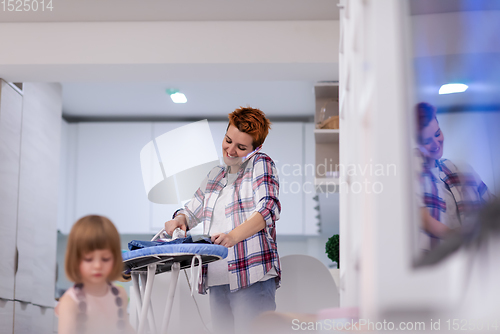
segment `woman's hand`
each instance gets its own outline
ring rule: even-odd
[[[165,223],[165,230],[168,235],[172,236],[173,232],[176,228],[181,228],[185,233],[187,230],[187,222],[186,218],[183,214],[179,214],[173,219]]]
[[[426,207],[422,207],[421,209],[422,221],[423,229],[427,232],[438,238],[442,239],[451,231],[449,227],[445,225],[431,216],[429,211]]]
[[[211,236],[211,239],[214,244],[219,244],[228,248],[233,247],[237,242],[237,240],[229,233],[220,233]]]
[[[212,235],[211,239],[213,243],[222,245],[228,248],[232,247],[236,244],[246,239],[255,234],[261,230],[265,228],[266,224],[264,219],[262,215],[258,212],[254,212],[245,222],[238,226],[228,233],[221,233]]]

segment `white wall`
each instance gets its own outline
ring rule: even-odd
[[[498,195],[500,191],[500,147],[498,144],[500,129],[500,111],[496,112],[458,112],[454,113],[438,114],[438,120],[444,136],[444,145],[443,158],[446,158],[457,164],[461,162],[468,164],[477,172],[483,181],[494,194]]]

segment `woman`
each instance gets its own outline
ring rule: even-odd
[[[280,203],[278,198],[279,186],[278,174],[272,159],[264,153],[252,152],[260,149],[270,129],[270,122],[261,110],[250,108],[239,108],[229,115],[229,124],[222,145],[224,165],[213,168],[201,184],[194,196],[184,207],[176,212],[173,219],[165,223],[165,229],[170,236],[177,227],[186,231],[200,223],[204,224],[204,234],[210,234],[213,242],[229,248],[228,257],[224,260],[220,260],[203,267],[199,292],[204,294],[209,290],[213,326],[216,333],[243,332],[249,328],[252,320],[262,312],[275,310],[275,291],[279,285],[281,272],[277,250],[275,222],[279,219]]]
[[[475,211],[492,198],[492,196],[487,187],[470,167],[460,169],[448,159],[442,159],[444,142],[444,137],[437,120],[435,107],[427,103],[419,103],[416,108],[419,131],[418,130],[419,156],[421,160],[421,167],[420,180],[422,195],[420,195],[423,220],[423,229],[431,237],[430,248],[434,247],[450,230],[460,228],[468,214]]]

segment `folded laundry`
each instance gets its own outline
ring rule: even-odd
[[[145,248],[150,247],[167,245],[180,244],[200,243],[209,244],[213,244],[209,236],[201,235],[199,236],[188,236],[184,238],[179,238],[171,240],[165,241],[153,241],[133,240],[128,243],[129,250],[133,250]]]

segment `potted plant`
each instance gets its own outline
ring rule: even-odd
[[[325,246],[325,250],[327,255],[331,260],[337,264],[337,268],[334,268],[330,269],[330,271],[332,275],[337,286],[338,288],[339,286],[340,280],[339,275],[340,277],[339,270],[340,265],[339,248],[339,243],[340,239],[338,234],[336,234],[331,237],[328,240]]]

